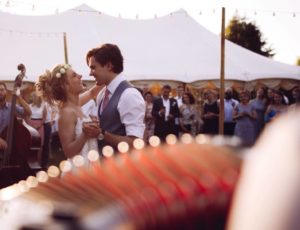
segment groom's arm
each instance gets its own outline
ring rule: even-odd
[[[106,131],[104,137],[105,142],[109,145],[115,147],[117,147],[120,142],[125,142],[130,146],[131,146],[133,145],[133,141],[139,137],[131,136],[122,136],[113,134]]]

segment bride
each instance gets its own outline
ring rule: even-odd
[[[37,84],[37,88],[42,94],[44,99],[49,102],[50,105],[58,105],[59,109],[58,132],[64,153],[67,158],[71,158],[79,154],[86,157],[90,150],[94,150],[98,151],[97,139],[95,138],[97,133],[100,133],[99,127],[96,120],[89,117],[83,113],[79,104],[79,95],[84,88],[81,79],[82,76],[78,74],[72,69],[70,65],[64,65],[60,64],[60,65],[55,66],[51,72],[47,70],[44,74],[40,76]],[[94,131],[88,133],[82,131],[82,126],[87,125]],[[91,92],[96,96],[100,89],[99,85],[94,87]]]

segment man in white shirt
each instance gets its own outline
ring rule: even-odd
[[[182,97],[184,93],[184,87],[182,85],[178,85],[180,86],[177,86],[177,95],[174,99],[177,101],[178,107],[179,109],[180,107],[181,106],[183,102],[182,101]]]
[[[90,76],[94,77],[98,85],[106,85],[99,93],[96,100],[98,111],[99,122],[101,132],[97,134],[100,148],[106,145],[110,145],[116,149],[118,143],[125,141],[131,146],[135,138],[143,138],[145,127],[144,121],[145,113],[145,102],[140,92],[129,83],[121,73],[123,70],[123,58],[120,49],[115,44],[105,44],[100,47],[95,48],[89,51],[86,58],[90,71]],[[92,89],[91,89],[83,94],[90,95],[89,99],[93,97]],[[93,130],[84,129],[84,132],[93,132]]]
[[[184,93],[184,87],[182,85],[178,85],[180,86],[177,86],[177,96],[173,98],[177,101],[178,108],[180,109],[181,105],[183,104],[182,97]],[[179,123],[179,118],[181,115],[180,113],[179,115],[175,120],[175,127],[177,131],[175,131],[179,134],[180,131],[181,133],[181,129]]]
[[[237,100],[233,99],[233,92],[231,88],[227,88],[225,91],[224,106],[224,134],[227,135],[233,135],[234,133],[235,126],[236,122],[233,119],[233,112],[234,108],[240,103]]]
[[[155,119],[155,124],[154,135],[158,136],[162,141],[165,141],[166,136],[169,134],[173,134],[177,136],[178,136],[178,131],[175,125],[175,121],[179,116],[179,111],[178,107],[177,102],[174,98],[169,98],[171,87],[168,85],[164,85],[162,89],[162,96],[153,101],[152,115]]]

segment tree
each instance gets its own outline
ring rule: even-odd
[[[226,39],[227,39],[243,47],[261,55],[268,57],[272,57],[276,54],[272,51],[274,51],[271,47],[267,47],[267,43],[265,39],[262,38],[262,34],[259,29],[255,24],[254,22],[248,22],[247,23],[246,18],[241,18],[238,16],[234,16],[229,23],[230,24],[226,27],[225,34]]]
[[[298,57],[296,63],[296,65],[300,66],[300,57]]]

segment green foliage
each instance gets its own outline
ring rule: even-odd
[[[262,55],[268,57],[272,57],[276,54],[272,51],[274,51],[271,47],[267,47],[267,41],[262,38],[262,34],[257,26],[252,22],[248,22],[247,23],[246,18],[241,18],[237,16],[234,16],[229,23],[225,30],[225,38],[241,46],[254,52]]]

